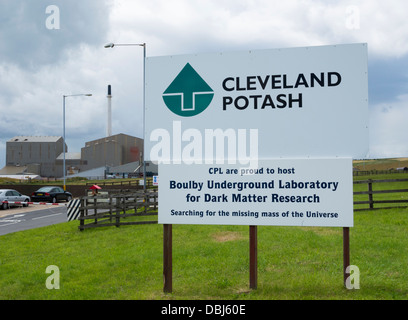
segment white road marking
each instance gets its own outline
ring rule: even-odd
[[[64,213],[55,213],[57,214],[53,214],[40,217],[34,218],[31,220],[36,220],[46,218],[53,216],[55,216],[63,214]]]
[[[16,224],[25,220],[20,220],[4,219],[0,219],[0,223],[7,222],[9,223],[0,225],[0,227],[4,227],[10,225]]]

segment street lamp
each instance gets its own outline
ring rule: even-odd
[[[65,144],[66,146],[65,137],[65,101],[66,97],[83,96],[92,96],[92,94],[73,94],[69,95],[63,95],[63,188],[65,192],[66,190],[66,162],[65,155],[66,151]]]
[[[121,44],[109,43],[105,45],[104,44],[104,48],[112,48],[116,46],[139,46],[143,47],[143,143],[145,143],[145,88],[146,72],[145,74],[146,68],[146,43],[139,43]],[[145,156],[143,153],[143,177],[144,181],[143,186],[144,184],[144,190],[146,190],[146,165]]]

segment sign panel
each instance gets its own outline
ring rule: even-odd
[[[159,165],[160,185],[159,184],[160,201],[158,221],[163,224],[202,224],[237,225],[316,226],[353,227],[353,201],[352,158],[338,158],[336,159],[290,159],[260,160],[259,165],[256,169],[234,165],[187,165],[183,164],[175,165]]]
[[[242,166],[257,167],[257,160],[273,158],[341,157],[364,158],[368,152],[368,111],[367,44],[349,44],[343,45],[235,52],[156,57],[147,57],[146,62],[146,92],[145,153],[146,159],[158,163],[191,164],[238,164]]]

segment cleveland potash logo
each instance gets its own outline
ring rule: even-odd
[[[163,99],[168,109],[179,116],[188,117],[196,116],[205,110],[210,104],[214,96],[214,91],[193,68],[188,62],[169,86],[163,93]]]
[[[199,123],[199,128],[183,128],[181,119],[171,119],[172,123],[172,128],[156,128],[151,131],[149,139],[153,143],[150,149],[150,158],[156,164],[210,164],[214,163],[221,164],[225,162],[232,164],[240,163],[243,167],[258,168],[258,129],[250,129],[244,128],[240,129],[230,128],[226,129],[218,128],[207,128],[202,130]],[[214,98],[214,91],[190,64],[188,62],[162,94],[163,101],[169,110],[180,117],[192,117],[198,115],[208,109]],[[186,140],[187,136],[192,138]]]
[[[340,73],[336,72],[322,72],[318,73],[301,73],[296,75],[282,74],[274,74],[227,77],[222,81],[222,90],[223,94],[221,103],[223,111],[234,109],[237,110],[265,110],[301,108],[305,107],[303,92],[315,88],[334,87],[339,86],[342,82],[342,77]],[[169,110],[178,115],[184,117],[191,117],[199,114],[208,108],[212,101],[214,96],[214,91],[194,69],[188,62],[173,81],[163,93],[163,99]]]

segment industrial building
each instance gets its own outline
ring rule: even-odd
[[[103,166],[108,166],[112,167],[121,165],[132,162],[141,161],[141,158],[143,150],[143,140],[138,138],[123,134],[118,134],[88,142],[86,142],[85,147],[81,148],[81,159],[84,163],[82,168],[85,170]]]
[[[65,152],[66,174],[67,177],[73,176],[96,177],[102,178],[107,175],[131,175],[136,176],[142,174],[143,154],[143,139],[137,138],[122,133],[87,142],[86,142],[80,153]],[[27,175],[31,174],[43,177],[52,177],[59,178],[63,176],[63,138],[59,136],[16,136],[6,142],[6,166],[0,170],[0,175],[12,175],[23,174]],[[157,172],[151,165],[149,169]],[[67,145],[64,150],[68,150]]]
[[[6,142],[6,166],[0,172],[2,174],[30,174],[39,175],[45,177],[59,177],[63,175],[62,166],[58,167],[56,164],[56,159],[63,151],[63,138],[60,136],[16,136]]]
[[[86,142],[80,153],[68,152],[68,148],[65,143],[65,156],[64,158],[64,139],[60,136],[16,136],[6,142],[6,166],[0,170],[0,176],[22,176],[31,178],[35,176],[59,178],[63,177],[63,163],[65,158],[66,178],[79,176],[93,179],[110,177],[130,177],[141,176],[143,172],[143,140],[123,133],[112,135],[112,88],[108,84],[107,107],[107,120],[106,137]],[[146,165],[146,175],[157,174],[157,166],[148,161]]]

